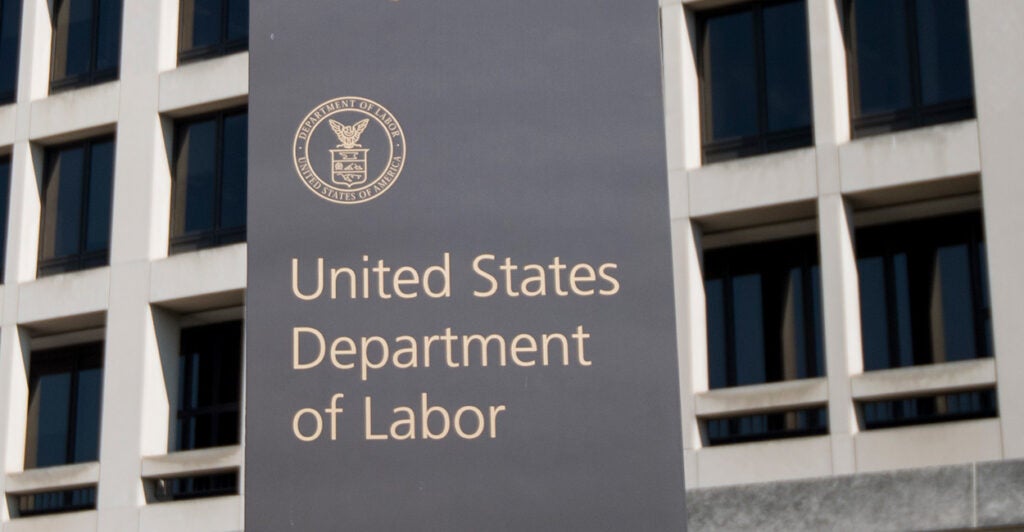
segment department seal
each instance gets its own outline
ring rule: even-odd
[[[293,159],[296,171],[302,182],[314,193],[324,199],[338,204],[357,204],[370,201],[387,191],[399,177],[405,163],[406,145],[403,130],[392,113],[375,101],[355,96],[345,96],[329,100],[318,105],[301,121],[295,135],[293,145]]]

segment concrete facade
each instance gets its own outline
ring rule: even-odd
[[[1021,278],[1024,181],[1020,154],[1024,115],[1020,88],[1024,83],[1024,3],[1001,0],[969,0],[977,119],[851,140],[845,57],[838,0],[807,0],[814,127],[814,146],[702,166],[694,13],[729,0],[661,0],[666,128],[686,484],[692,529],[781,529],[858,528],[966,528],[1020,524],[1024,485],[1024,336],[1024,282]],[[169,454],[177,378],[178,332],[182,326],[241,318],[246,284],[245,243],[169,256],[172,124],[178,118],[245,105],[248,91],[248,54],[244,52],[182,65],[176,62],[179,0],[125,0],[119,80],[49,95],[51,26],[48,0],[23,0],[17,102],[0,107],[0,154],[12,155],[11,200],[0,311],[0,477],[2,529],[13,531],[72,530],[242,530],[244,494],[176,502],[147,502],[146,478],[242,469],[244,446]],[[984,214],[996,358],[874,372],[863,371],[857,272],[852,229],[859,224],[978,209]],[[819,378],[710,391],[702,258],[705,249],[789,235],[817,235],[820,247],[827,373]],[[46,146],[100,134],[117,136],[110,266],[36,278],[43,152]],[[105,342],[103,405],[99,462],[24,471],[30,351],[99,339]],[[860,430],[855,401],[994,386],[999,398],[999,417],[874,431]],[[817,405],[828,407],[827,435],[710,447],[701,440],[702,418]],[[9,505],[16,495],[85,485],[99,485],[96,510],[27,518],[15,516]]]

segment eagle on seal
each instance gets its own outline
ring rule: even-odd
[[[346,149],[350,149],[356,147],[362,147],[358,142],[359,138],[366,128],[369,122],[368,117],[352,125],[346,125],[329,118],[329,125],[338,138],[341,143],[339,146]]]

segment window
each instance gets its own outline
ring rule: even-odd
[[[823,375],[822,315],[817,245],[814,236],[795,239],[706,251],[704,258],[705,288],[707,313],[709,370],[709,383],[712,388],[718,388],[812,377]]]
[[[16,500],[16,514],[11,517],[29,517],[39,515],[95,509],[97,488],[93,486],[68,490],[43,492],[17,495]]]
[[[90,140],[48,149],[46,153],[45,176],[43,188],[42,225],[40,251],[39,276],[106,265],[109,257],[114,142],[112,138]]]
[[[710,12],[700,16],[699,64],[702,105],[703,157],[705,163],[811,145],[812,141],[809,60],[805,3],[801,0],[759,3]]]
[[[8,218],[11,174],[11,160],[10,156],[0,157],[0,283],[3,283],[6,243],[6,238]]]
[[[117,78],[119,63],[122,0],[55,0],[52,20],[54,30],[51,81],[51,91],[77,86],[87,85]]]
[[[848,0],[846,6],[846,33],[851,94],[851,119],[853,136],[861,136],[971,118],[974,114],[974,98],[966,0]]]
[[[856,233],[864,363],[865,371],[988,357],[993,355],[990,308],[985,261],[985,252],[980,212],[859,229]]]
[[[15,98],[19,56],[20,13],[22,0],[0,0],[0,103],[13,102]]]
[[[248,45],[249,15],[248,0],[182,0],[179,42],[179,62],[229,53],[246,49]]]
[[[162,502],[238,494],[238,471],[207,474],[195,476],[160,478],[155,480],[155,492],[154,497],[157,502]]]
[[[172,216],[171,253],[237,242],[245,241],[247,161],[247,112],[242,110],[211,115],[178,123],[176,129],[176,150]]]
[[[177,450],[187,450],[235,444],[239,443],[241,380],[242,321],[220,323],[183,329],[181,333],[181,354],[179,362],[179,405],[177,419]]]
[[[26,469],[94,461],[98,459],[102,378],[102,343],[94,343],[31,353],[30,365],[30,388],[25,463]]]
[[[815,408],[772,412],[720,418],[710,418],[703,420],[705,436],[708,446],[786,438],[828,434],[827,410],[824,406]]]
[[[998,415],[997,400],[994,388],[936,395],[864,402],[860,404],[861,417],[864,429],[869,430],[902,426],[993,417]]]

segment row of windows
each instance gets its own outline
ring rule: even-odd
[[[173,163],[173,189],[170,252],[178,252],[244,241],[246,217],[247,145],[247,112],[243,109],[211,114],[180,121],[176,124]],[[115,142],[112,137],[100,137],[47,148],[41,194],[42,211],[38,273],[44,275],[106,265],[109,261]],[[0,159],[0,224],[6,224],[9,192],[10,158]]]
[[[864,370],[868,371],[988,357],[993,356],[992,325],[981,213],[973,212],[857,229],[855,236],[860,296]],[[707,318],[709,386],[719,388],[822,376],[825,372],[820,274],[817,243],[813,236],[709,251],[704,254],[704,278]]]
[[[30,376],[28,418],[25,459],[25,468],[37,468],[98,460],[103,371],[103,343],[92,343],[32,352],[29,365]],[[177,404],[173,450],[179,451],[239,444],[242,361],[242,322],[233,321],[181,329],[178,362]]]
[[[53,30],[50,85],[51,91],[91,84],[118,78],[121,48],[122,0],[55,0],[52,4],[51,21]],[[179,31],[179,61],[187,61],[229,53],[246,49],[248,44],[249,9],[247,0],[181,0]],[[0,0],[0,102],[14,101],[17,80],[21,0]]]
[[[809,49],[805,0],[783,0],[740,5],[699,13],[699,74],[701,90],[703,153],[705,163],[811,145],[813,141]],[[974,98],[966,0],[846,0],[842,3],[850,96],[851,131],[855,137],[971,118],[974,114]]]
[[[103,344],[98,342],[32,352],[29,361],[29,398],[25,452],[25,469],[95,461],[99,458],[103,373]],[[181,329],[178,361],[176,415],[173,419],[171,450],[182,451],[238,444],[240,439],[241,382],[242,376],[242,321],[221,323]],[[230,472],[204,476],[155,479],[154,500],[161,501],[237,493],[237,473]],[[95,506],[95,486],[79,491],[56,491],[21,496],[17,502],[18,514],[22,516],[88,509]]]

